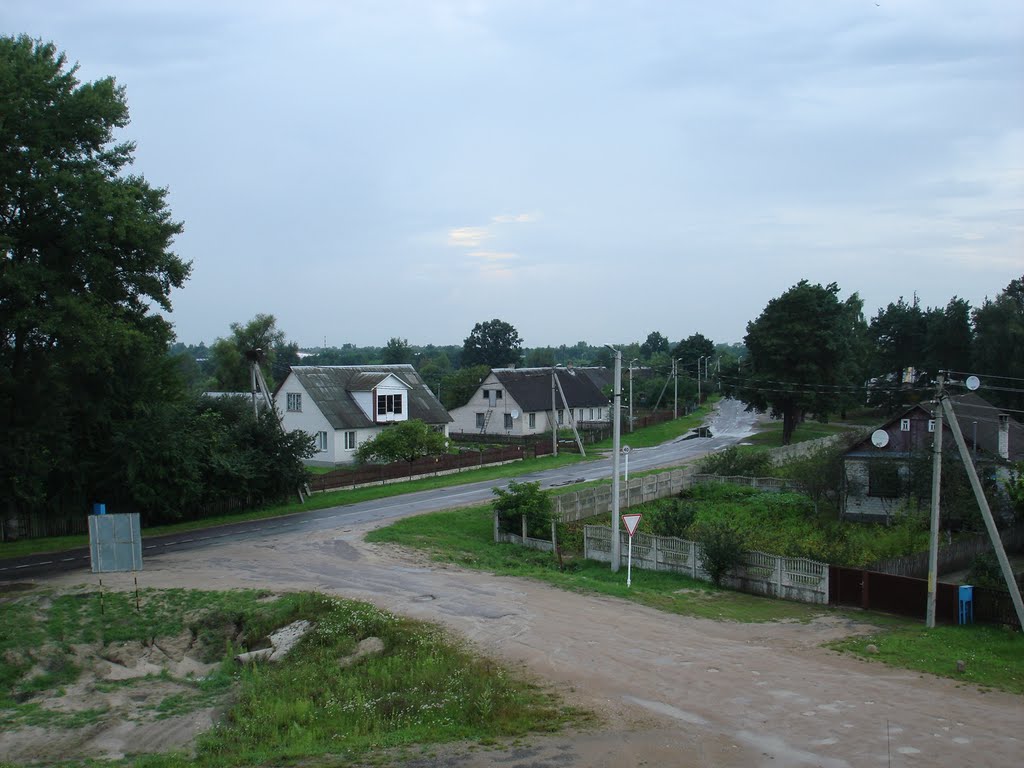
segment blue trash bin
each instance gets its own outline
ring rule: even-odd
[[[959,607],[958,616],[959,624],[964,624],[973,623],[973,586],[969,585],[961,585],[959,588]]]

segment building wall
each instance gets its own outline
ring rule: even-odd
[[[327,432],[327,449],[316,453],[307,463],[314,465],[332,465],[338,461],[338,450],[342,444],[341,436],[337,434],[297,378],[290,373],[276,395],[274,402],[278,411],[282,416],[282,426],[287,431],[301,430],[315,437],[320,431]],[[287,410],[288,394],[299,394],[301,401],[301,411],[291,411]]]
[[[904,507],[905,499],[897,497],[868,496],[869,482],[869,471],[868,467],[870,460],[864,459],[847,458],[844,463],[845,473],[845,493],[844,516],[856,519],[875,519],[884,523]]]

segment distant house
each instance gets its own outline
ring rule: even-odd
[[[527,436],[551,431],[553,425],[568,426],[570,418],[577,423],[609,421],[612,415],[608,399],[590,377],[568,368],[507,368],[492,370],[466,404],[450,411],[453,421],[450,432]],[[556,386],[553,376],[557,376],[561,389]]]
[[[911,460],[916,456],[930,456],[933,448],[936,405],[920,403],[913,406],[883,424],[866,438],[850,448],[844,456],[844,517],[865,520],[886,520],[909,501],[905,489],[910,473]],[[967,445],[977,465],[988,463],[997,464],[1024,459],[1024,427],[976,394],[969,393],[950,398],[950,402]],[[943,423],[942,453],[959,454],[948,423]]]
[[[282,425],[287,431],[302,430],[314,437],[318,453],[308,463],[319,466],[353,463],[356,448],[379,433],[390,424],[411,419],[418,419],[447,434],[451,417],[410,364],[397,365],[325,366],[293,366],[274,394],[275,405],[282,418]]]

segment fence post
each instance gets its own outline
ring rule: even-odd
[[[496,509],[493,513],[493,530],[494,540],[496,543],[500,540],[499,535],[500,530],[499,521],[499,514]]]
[[[695,542],[691,541],[689,544],[689,560],[691,567],[691,574],[692,578],[697,579],[696,547]]]
[[[527,538],[527,519],[525,515],[521,515],[522,537],[524,545]]]
[[[659,543],[660,537],[658,536],[652,536],[652,552],[654,568],[655,571],[659,571],[660,559]]]
[[[557,527],[556,518],[552,516],[551,521],[551,541],[554,549],[557,554]]]
[[[777,586],[776,597],[782,597],[783,593],[782,587],[783,571],[783,566],[784,558],[781,556],[776,556],[776,582]]]

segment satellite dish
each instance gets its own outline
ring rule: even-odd
[[[878,429],[873,432],[871,436],[871,441],[874,446],[878,448],[883,448],[889,443],[889,435],[884,429]]]
[[[981,383],[979,377],[972,375],[967,378],[965,383],[968,390],[975,391],[979,388]]]
[[[520,415],[520,414],[519,410],[515,409],[513,409],[510,414],[513,420],[514,419],[518,419]]]

